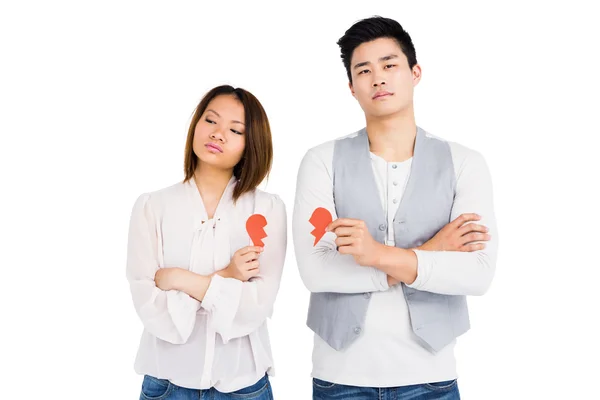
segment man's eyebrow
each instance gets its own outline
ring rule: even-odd
[[[392,54],[378,58],[380,62],[385,61],[387,61],[393,59],[398,58],[398,55],[394,54]],[[369,61],[365,61],[365,62],[358,63],[352,68],[356,69],[369,65],[370,63]]]

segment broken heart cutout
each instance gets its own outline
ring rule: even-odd
[[[309,222],[313,225],[315,229],[310,233],[316,238],[313,245],[314,247],[325,234],[325,229],[332,221],[332,216],[330,212],[326,209],[318,206],[315,210],[309,220]]]
[[[267,219],[261,214],[252,214],[248,219],[246,223],[246,229],[252,241],[254,246],[264,246],[262,239],[268,236],[263,228],[267,225]]]

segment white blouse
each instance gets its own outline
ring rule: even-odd
[[[196,389],[205,389],[213,387],[222,392],[231,392],[253,384],[267,373],[274,375],[273,364],[266,319],[271,316],[274,302],[279,288],[287,245],[287,221],[285,205],[278,196],[258,190],[242,195],[234,206],[232,196],[236,181],[232,176],[212,219],[208,218],[199,192],[193,179],[185,183],[179,183],[158,191],[141,195],[134,204],[130,224],[127,263],[127,275],[135,308],[143,324],[144,328],[135,363],[135,372],[169,380],[179,386]],[[260,275],[246,282],[214,275],[202,303],[177,290],[163,291],[155,286],[154,277],[158,268],[169,267],[186,268],[201,275],[209,275],[226,267],[237,249],[253,244],[246,230],[246,221],[254,212],[266,216],[264,251],[259,257]]]

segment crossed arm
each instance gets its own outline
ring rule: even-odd
[[[423,245],[413,249],[403,249],[380,244],[371,237],[363,221],[352,219],[337,219],[332,187],[332,179],[323,161],[315,154],[309,151],[303,158],[298,176],[293,219],[293,238],[300,274],[306,287],[313,292],[353,293],[386,290],[392,285],[402,282],[416,289],[444,294],[482,295],[488,289],[494,273],[497,248],[497,234],[493,208],[491,178],[484,159],[473,151],[461,166],[457,179],[456,194],[451,215],[451,222]],[[335,220],[328,226],[328,230],[315,247],[312,242],[310,216],[316,207],[328,208]]]

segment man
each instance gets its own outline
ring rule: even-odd
[[[352,93],[365,113],[366,128],[310,149],[304,157],[299,170],[293,220],[293,235],[296,257],[304,284],[312,292],[307,324],[315,332],[313,356],[313,399],[459,399],[454,348],[457,337],[469,329],[466,295],[483,295],[490,285],[494,274],[498,242],[493,206],[491,178],[483,157],[476,151],[430,134],[415,124],[412,93],[422,77],[412,40],[397,21],[374,16],[353,25],[338,42]],[[323,235],[323,211],[328,210],[333,220]]]

